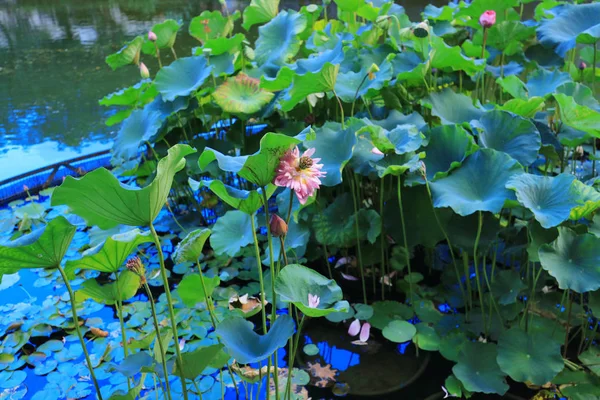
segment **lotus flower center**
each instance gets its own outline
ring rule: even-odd
[[[299,163],[298,167],[301,171],[302,170],[312,167],[313,163],[313,161],[310,157],[304,156],[299,159]]]

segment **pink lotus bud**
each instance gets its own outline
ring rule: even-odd
[[[317,308],[320,302],[320,297],[316,295],[310,294],[308,294],[308,304],[309,308]]]
[[[157,38],[157,36],[154,32],[150,31],[148,33],[148,40],[153,41],[151,42],[156,42]]]
[[[271,234],[275,237],[278,237],[287,235],[288,230],[288,226],[284,220],[276,214],[273,214],[270,219],[270,224],[269,222]]]
[[[349,329],[348,330],[348,334],[351,336],[355,336],[359,334],[361,326],[360,321],[357,319],[355,319],[350,325]]]
[[[487,29],[488,28],[492,27],[496,22],[496,12],[492,10],[486,10],[480,17],[479,22],[482,27]]]
[[[580,61],[579,66],[578,64],[578,68],[581,70],[585,70],[583,69],[587,68],[587,64],[583,61]]]
[[[365,322],[362,327],[360,331],[360,333],[359,340],[362,342],[367,342],[370,336],[370,331],[371,325],[367,322]]]
[[[384,153],[380,151],[377,147],[373,147],[371,151],[372,154],[379,155],[384,155]]]
[[[147,79],[150,77],[150,73],[148,68],[147,68],[143,62],[141,62],[139,68],[140,66],[140,74],[142,78],[143,79]]]
[[[27,185],[23,185],[23,190],[25,191],[29,191],[29,187]]]

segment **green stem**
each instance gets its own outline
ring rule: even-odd
[[[485,51],[488,33],[488,29],[484,27],[483,34],[482,50],[481,54],[481,58],[485,60]],[[481,78],[482,82],[481,86],[482,90],[481,92],[482,94],[481,101],[483,105],[485,102],[485,69],[480,73],[482,73],[482,77]],[[488,63],[485,61],[484,64],[485,65]]]
[[[339,107],[341,115],[341,122],[342,128],[344,131],[345,127],[345,119],[343,107],[342,103],[335,90],[333,90],[333,93],[337,100]]]
[[[160,56],[160,52],[158,47],[155,41],[154,43],[156,56],[158,61],[159,67],[160,68],[162,69],[162,64]]]
[[[596,42],[592,45],[594,46],[593,51],[593,55],[592,74],[592,90],[595,95],[596,79],[596,72],[597,52],[597,42]]]
[[[487,338],[487,329],[485,311],[483,303],[483,294],[479,275],[478,264],[478,254],[477,254],[483,223],[483,215],[482,211],[478,211],[478,228],[474,245],[473,255],[474,261],[474,266],[476,277],[476,282],[478,293],[479,300],[482,314],[484,329],[484,334]]]
[[[385,265],[385,242],[384,225],[382,222],[381,226],[380,243],[381,271],[381,282],[382,300],[385,300],[385,278],[386,274]],[[383,222],[384,215],[384,199],[385,177],[380,178],[380,199],[379,203],[380,217]]]
[[[168,278],[166,270],[164,256],[159,237],[154,226],[151,222],[149,226],[151,232],[153,236],[154,242],[158,252],[159,257],[160,269],[166,296],[171,326],[175,342],[176,358],[176,363],[179,371],[183,371],[183,365],[179,343],[179,338],[177,330],[177,324],[173,307],[173,302],[169,286]],[[182,389],[184,398],[186,400],[188,399],[187,386],[186,380],[182,374],[180,377],[182,385]]]
[[[351,108],[351,116],[354,116],[354,113],[355,105],[360,89],[368,77],[370,75],[367,73],[364,77],[359,85],[356,90],[353,100]]]
[[[354,178],[349,172],[348,174],[352,193],[354,208],[354,222],[357,250],[358,261],[361,278],[363,297],[364,304],[367,304],[366,285],[364,273],[364,268],[362,258],[362,253],[360,243],[360,232],[359,227],[358,212],[357,191],[355,185]]]
[[[99,400],[103,400],[99,385],[96,378],[91,360],[82,334],[79,326],[79,322],[76,309],[75,298],[74,293],[64,270],[60,264],[57,266],[61,275],[66,287],[69,294],[70,301],[71,305],[72,316],[76,332],[83,350],[87,365]]]
[[[407,267],[409,276],[411,276],[411,279],[409,279],[409,289],[411,307],[414,303],[413,300],[412,273],[410,261],[410,257],[406,231],[406,227],[403,208],[402,199],[402,180],[400,174],[397,178],[397,187],[398,203],[401,221],[401,224],[403,236],[403,242],[405,250],[406,260]]]
[[[162,340],[160,333],[160,327],[157,316],[155,305],[155,301],[151,291],[148,285],[145,281],[145,277],[142,277],[144,280],[143,284],[150,304],[154,327],[157,337],[158,346],[161,353],[161,362],[165,379],[166,391],[167,395],[167,399],[171,400],[171,392],[168,374],[166,359],[166,352],[163,345]]]
[[[261,293],[261,310],[262,322],[263,334],[267,333],[266,315],[265,304],[265,296],[264,281],[261,260],[260,253],[260,249],[258,239],[256,233],[255,214],[251,214],[251,227],[253,235],[257,265],[257,267],[259,278],[259,282]]]
[[[569,296],[570,292],[568,288],[567,290],[567,297],[569,297],[567,321],[565,332],[565,337],[563,353],[563,358],[567,359],[567,352],[569,340],[569,334],[571,318],[573,300],[572,296]]]
[[[294,343],[292,347],[290,342],[291,351],[290,349],[290,362],[288,366],[288,378],[286,382],[286,389],[284,398],[288,398],[291,400],[291,387],[292,373],[295,360],[295,355],[298,349],[299,345],[299,340],[301,336],[302,329],[305,321],[305,316],[303,315],[301,319],[294,339]]]
[[[119,273],[115,272],[116,279],[115,285],[117,293],[117,300],[115,304],[120,325],[121,331],[123,349],[125,359],[129,353],[128,348],[128,344],[126,332],[122,312],[122,300],[121,293],[119,285]],[[131,380],[128,376],[127,380],[128,390],[131,390]]]
[[[174,48],[172,47],[170,48],[174,58],[176,61],[178,58]]]

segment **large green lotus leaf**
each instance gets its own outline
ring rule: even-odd
[[[226,112],[236,114],[253,114],[259,111],[270,102],[274,94],[261,89],[259,80],[240,73],[235,78],[230,78],[225,82],[219,86],[213,94],[214,101]]]
[[[567,82],[556,88],[555,93],[560,93],[573,98],[577,104],[596,110],[600,110],[600,104],[594,96],[592,91],[589,87],[584,85],[580,83],[572,82]]]
[[[407,49],[406,51],[400,53],[392,60],[393,72],[397,80],[408,85],[414,85],[422,83],[428,70],[429,63],[423,61],[419,55],[415,52]]]
[[[213,11],[205,10],[199,15],[195,17],[190,21],[189,30],[190,35],[203,43],[208,40],[222,37],[226,37],[232,32],[234,24],[232,18],[223,16],[221,12],[217,10]]]
[[[576,221],[583,218],[590,218],[591,214],[599,208],[600,208],[600,193],[592,186],[587,185],[576,179],[573,183],[574,190],[577,194],[577,201],[578,205],[572,209],[570,214],[569,219]]]
[[[335,65],[327,63],[317,72],[307,72],[302,75],[294,74],[292,86],[282,102],[282,110],[287,112],[292,110],[297,104],[306,99],[307,96],[314,93],[328,92],[334,90],[339,70],[339,64]]]
[[[262,207],[262,189],[260,188],[250,191],[239,189],[226,185],[221,180],[203,180],[198,183],[198,187],[201,185],[208,188],[224,202],[236,209],[244,212],[248,214],[254,214],[258,209]],[[270,198],[278,187],[272,184],[267,184],[267,197]]]
[[[272,20],[277,16],[279,7],[279,0],[251,0],[250,4],[244,9],[243,16],[243,23],[242,25],[244,29],[249,30],[254,24],[261,24]]]
[[[529,97],[540,96],[538,97],[543,97],[554,92],[556,88],[566,83],[572,81],[568,72],[561,72],[558,70],[549,71],[545,69],[540,68],[529,76],[526,85]]]
[[[541,137],[535,125],[529,120],[505,111],[493,110],[484,114],[478,122],[482,128],[479,132],[479,143],[482,147],[494,149],[508,154],[523,165],[528,166],[536,160],[541,146]]]
[[[465,56],[462,52],[459,46],[448,46],[440,36],[431,36],[431,51],[430,56],[432,68],[436,68],[440,70],[465,71],[466,74],[471,76],[484,69],[486,65],[481,60],[477,60]]]
[[[520,203],[531,211],[541,226],[547,229],[558,225],[568,219],[572,209],[578,205],[577,201],[578,197],[576,192],[573,186],[574,176],[569,174],[563,174],[553,177],[528,174],[523,174],[512,177],[505,186],[510,189],[515,190],[517,199]]]
[[[519,21],[503,21],[492,26],[488,31],[488,38],[486,45],[491,46],[505,53],[505,55],[513,55],[518,51],[522,51],[522,43],[526,42],[529,37],[533,35],[536,27],[528,26]]]
[[[448,176],[430,183],[435,207],[450,207],[458,214],[464,216],[480,211],[487,211],[497,214],[502,209],[506,200],[515,200],[515,193],[505,187],[506,183],[515,175],[522,173],[522,167],[506,153],[502,153],[492,149],[481,149],[468,157],[460,168],[454,171]]]
[[[202,56],[194,56],[190,57],[180,58],[168,66],[162,68],[157,74],[155,80],[155,85],[165,101],[173,101],[180,96],[188,96],[199,88],[211,74],[212,66],[208,64],[207,59]]]
[[[540,224],[535,220],[531,220],[528,225],[528,232],[530,240],[527,249],[528,257],[529,261],[535,262],[539,262],[539,248],[541,245],[550,243],[554,241],[558,236],[558,230],[555,228],[550,229],[546,229],[542,228]]]
[[[317,73],[327,64],[339,65],[344,60],[343,41],[338,41],[334,48],[325,50],[321,52],[313,54],[308,58],[299,59],[291,66],[294,70],[296,74],[300,75],[308,73]]]
[[[303,144],[307,148],[315,148],[314,158],[321,158],[320,164],[323,164],[323,170],[327,173],[325,177],[320,178],[323,186],[334,186],[342,183],[342,171],[352,156],[354,148],[357,143],[356,132],[352,125],[343,130],[339,123],[327,121],[324,125],[316,130],[316,138],[309,140],[305,140]]]
[[[409,171],[415,171],[421,166],[421,160],[425,155],[425,153],[416,154],[412,152],[411,153],[397,154],[386,155],[386,156],[376,162],[371,163],[380,178],[382,178],[388,175],[396,176],[400,176]]]
[[[579,360],[586,366],[594,373],[600,377],[600,347],[596,346],[592,346],[587,350],[579,355]]]
[[[272,133],[267,133],[261,138],[259,151],[251,155],[245,156],[228,156],[208,147],[205,148],[198,161],[200,169],[204,170],[208,165],[214,161],[218,163],[219,168],[224,171],[236,173],[241,177],[258,186],[263,187],[269,185],[273,180],[275,176],[275,171],[283,154],[294,146],[300,143],[299,139],[282,134]]]
[[[403,207],[407,236],[407,243],[410,248],[419,245],[432,248],[440,241],[444,239],[444,235],[438,226],[426,186],[420,185],[412,187],[402,187],[402,194]],[[404,243],[397,198],[394,196],[393,201],[387,201],[385,205],[383,216],[383,221],[386,233],[390,235],[397,243]],[[435,212],[445,230],[453,211],[446,209],[437,209]],[[425,225],[428,229],[422,229]]]
[[[216,334],[221,337],[223,343],[231,356],[237,360],[240,364],[247,364],[262,361],[272,355],[276,350],[285,346],[288,340],[295,333],[295,325],[292,318],[287,315],[280,315],[272,325],[268,333],[264,335],[260,335],[254,332],[254,325],[249,321],[242,317],[231,317],[226,319],[219,324],[216,329]]]
[[[141,110],[134,110],[128,118],[123,123],[118,133],[113,146],[113,163],[122,163],[137,157],[139,153],[138,150],[141,145],[152,140],[156,137],[163,123],[164,119],[159,111],[155,111],[147,107]]]
[[[102,285],[99,284],[96,279],[90,279],[83,282],[80,289],[76,291],[76,301],[81,302],[89,298],[97,302],[109,305],[128,300],[136,294],[140,286],[141,279],[139,275],[131,271],[125,270],[118,275],[118,280],[114,282]]]
[[[5,274],[12,274],[23,268],[58,268],[77,229],[72,225],[63,217],[59,216],[51,221],[44,227],[38,229],[16,240],[7,242],[0,246],[0,277]]]
[[[141,49],[145,39],[141,36],[137,36],[117,52],[110,55],[106,57],[106,63],[114,70],[129,64],[136,64],[139,62],[139,58]]]
[[[51,201],[52,206],[67,205],[78,215],[85,219],[89,225],[97,225],[102,229],[110,229],[120,224],[132,226],[149,226],[154,220],[166,202],[175,174],[185,167],[185,156],[195,152],[193,148],[188,145],[179,144],[170,148],[167,156],[161,159],[158,164],[156,176],[150,184],[142,189],[120,183],[118,179],[107,169],[99,168],[80,178],[67,177],[60,187],[54,190]]]
[[[542,267],[556,279],[561,289],[569,289],[579,293],[595,291],[600,287],[600,239],[589,233],[579,235],[567,227],[559,227],[559,236],[553,243],[540,246],[539,251],[539,256]]]
[[[220,344],[215,344],[205,347],[201,347],[191,352],[182,353],[182,367],[181,372],[178,368],[176,363],[174,366],[175,370],[175,374],[184,378],[194,380],[208,367],[216,367],[213,363],[220,359],[223,352],[224,345]],[[221,365],[216,368],[223,367]]]
[[[65,267],[65,271],[70,279],[76,277],[74,273],[76,269],[94,270],[109,273],[113,273],[119,270],[127,259],[140,244],[154,241],[149,232],[142,232],[137,228],[127,232],[113,235],[94,247],[84,251],[82,259],[68,261]]]
[[[142,47],[142,51],[144,54],[156,56],[156,46],[160,49],[172,48],[174,46],[177,34],[181,26],[178,22],[172,19],[168,19],[163,22],[154,25],[151,31],[157,36],[157,40],[153,42],[148,39],[146,39]]]
[[[184,239],[177,245],[172,255],[173,263],[178,264],[188,262],[196,263],[201,256],[206,241],[211,234],[211,230],[207,228],[202,229],[197,229],[188,233]]]
[[[325,210],[314,216],[313,223],[316,238],[319,243],[326,245],[341,247],[348,247],[356,244],[355,218],[352,198],[349,193],[345,193],[336,198],[334,202],[328,206]],[[367,239],[373,244],[381,230],[381,219],[375,210],[370,210],[360,209],[358,212],[359,240]]]
[[[451,216],[447,224],[447,234],[452,240],[452,245],[460,248],[468,252],[472,252],[476,235],[478,230],[479,218],[478,214],[474,213],[464,217],[451,212]],[[489,213],[483,213],[483,225],[479,244],[480,248],[486,248],[498,240],[498,233],[501,228],[499,219],[493,214]],[[452,211],[450,208],[446,210]]]
[[[395,128],[400,125],[407,124],[413,124],[417,126],[421,131],[427,124],[423,118],[419,113],[415,112],[408,115],[405,115],[400,112],[396,110],[391,110],[388,115],[385,119],[377,120],[371,120],[370,123],[377,125],[389,131]]]
[[[538,333],[527,333],[517,327],[501,332],[498,342],[498,352],[497,361],[501,370],[509,375],[513,380],[525,383],[525,382],[541,386],[552,380],[564,367],[564,362],[560,352],[561,346],[559,342],[549,339],[546,335]]]
[[[275,290],[278,295],[278,300],[288,303],[292,303],[304,314],[310,317],[321,317],[334,312],[346,312],[350,306],[346,301],[342,301],[343,297],[342,291],[335,281],[327,278],[315,271],[311,269],[298,264],[290,264],[283,268],[279,273],[275,282]],[[320,300],[318,306],[315,308],[309,306],[309,295],[314,295],[318,296]]]
[[[245,35],[238,33],[231,37],[221,37],[207,40],[201,48],[196,48],[194,55],[199,56],[203,55],[203,50],[210,50],[210,62],[214,67],[212,73],[216,75],[217,65],[214,61],[214,57],[224,54],[234,54],[239,52],[245,39]]]
[[[278,65],[282,65],[296,55],[300,48],[301,41],[298,35],[304,31],[306,27],[306,17],[299,13],[291,11],[281,11],[278,15],[269,22],[259,28],[259,36],[255,44],[255,59],[259,66],[267,64]]]
[[[575,47],[577,43],[593,44],[600,39],[600,3],[574,5],[570,4],[564,4],[558,7],[553,10],[554,18],[550,19],[544,19],[537,29],[537,35],[540,42],[547,46],[555,46],[555,51],[563,58],[567,51]]]
[[[502,88],[506,92],[515,98],[525,100],[528,98],[527,87],[523,81],[516,75],[510,75],[503,78],[497,78],[496,81]]]
[[[211,278],[206,277],[202,277],[198,274],[192,274],[184,277],[177,287],[177,293],[187,307],[193,308],[196,304],[205,302],[207,296],[211,296],[213,292],[220,284],[220,279],[218,275]],[[202,279],[204,279],[204,286],[202,284]],[[206,293],[203,291],[206,286]]]
[[[387,153],[392,151],[398,154],[413,152],[419,149],[423,143],[424,136],[415,125],[409,124],[405,124],[403,125],[399,125],[391,131],[387,131],[380,127],[375,125],[368,126],[360,130],[360,132],[365,129],[369,131],[371,139],[376,147],[382,152]]]
[[[385,338],[393,342],[397,343],[401,343],[406,342],[413,339],[417,332],[417,330],[414,325],[406,321],[398,320],[393,320],[388,323],[388,325],[383,329],[382,333]]]
[[[350,71],[338,74],[337,81],[335,84],[335,91],[341,100],[345,102],[352,103],[354,100],[366,95],[371,91],[373,93],[378,93],[378,91],[389,83],[393,76],[393,70],[391,61],[392,57],[387,57],[379,66],[379,71],[375,72],[373,80],[367,77],[366,81],[364,77],[368,75],[370,66],[364,67],[358,72]]]
[[[253,242],[252,222],[250,218],[256,218],[239,210],[231,210],[217,220],[213,228],[213,232],[210,238],[211,246],[216,254],[227,254],[232,257],[236,255],[240,249]]]
[[[506,102],[502,105],[498,107],[498,109],[516,114],[522,117],[527,118],[533,118],[537,113],[542,111],[545,105],[543,97],[531,97],[533,98],[524,99],[518,98],[512,99]]]
[[[574,129],[583,131],[595,137],[600,137],[600,112],[578,104],[573,97],[560,93],[555,93],[554,96],[559,106],[561,122]]]
[[[504,374],[497,363],[497,348],[495,344],[490,343],[472,342],[464,343],[463,351],[458,355],[458,362],[452,369],[455,376],[459,379],[466,389],[472,392],[478,392],[492,394],[504,395],[509,387],[505,381]]]
[[[492,291],[494,296],[498,298],[498,304],[503,305],[515,304],[521,291],[528,287],[523,282],[519,273],[515,270],[500,270],[494,278],[492,285]]]
[[[278,70],[275,77],[270,77],[263,73],[260,78],[261,83],[260,84],[261,88],[273,92],[281,91],[290,87],[296,74],[296,72],[286,66],[285,66]]]
[[[150,87],[151,83],[145,80],[140,82],[135,85],[128,87],[112,93],[102,98],[98,103],[104,106],[133,106],[138,103],[141,99],[144,92]]]
[[[426,167],[426,173],[429,180],[440,178],[446,176],[448,172],[459,167],[467,156],[475,152],[479,147],[474,143],[473,136],[468,133],[460,125],[444,125],[433,128],[428,134],[428,143],[426,149],[427,156],[424,160]]]
[[[440,118],[443,124],[460,124],[464,122],[470,123],[473,120],[479,120],[484,112],[473,105],[471,98],[463,94],[457,93],[448,88],[440,92],[435,92],[431,93],[423,101],[431,106],[431,110],[432,114]]]
[[[363,131],[362,128],[357,131],[357,143],[354,148],[352,157],[349,163],[349,165],[353,172],[365,176],[374,176],[376,173],[375,169],[372,164],[383,158],[383,155],[373,153],[374,144],[368,131]],[[376,127],[380,129],[382,128]]]

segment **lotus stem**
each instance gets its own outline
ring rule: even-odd
[[[291,400],[291,383],[293,372],[293,368],[295,360],[295,356],[299,345],[299,341],[305,320],[305,316],[303,315],[298,326],[297,332],[294,339],[294,344],[290,343],[290,362],[288,366],[288,374],[286,383],[285,398]]]
[[[593,55],[592,74],[592,89],[595,96],[596,80],[596,73],[597,53],[597,43],[596,41],[593,45]]]
[[[343,107],[342,103],[340,99],[335,90],[333,90],[333,93],[337,100],[339,107],[341,115],[341,121],[342,129],[345,129],[345,119]]]
[[[162,68],[162,64],[160,56],[160,52],[157,44],[154,42],[155,49],[155,53],[158,61],[159,67],[161,70]]]
[[[401,220],[401,224],[403,236],[403,242],[405,249],[405,254],[407,267],[409,276],[413,275],[412,274],[408,244],[407,236],[406,231],[406,226],[403,208],[402,199],[402,180],[400,175],[398,175],[397,180],[398,185],[397,186],[398,203]],[[413,298],[412,277],[409,281],[409,292],[411,307],[414,303]]]
[[[381,268],[381,280],[382,300],[385,300],[385,278],[386,274],[385,267],[385,239],[383,219],[384,211],[384,195],[385,181],[385,177],[382,177],[380,181],[380,199],[379,203],[380,217],[382,221],[381,227],[380,240],[380,246]]]
[[[174,58],[176,61],[178,58],[174,48],[172,47],[170,48]]]
[[[279,271],[275,270],[274,254],[273,250],[272,235],[270,227],[270,217],[267,194],[266,193],[266,187],[262,187],[262,192],[265,215],[265,221],[266,225],[270,260],[272,295],[272,300],[271,323],[275,322],[277,318],[276,309],[277,299],[275,289],[275,281]],[[273,377],[276,390],[275,391],[275,396],[276,400],[279,400],[278,368],[278,364],[277,349],[273,356],[273,363],[275,370]]]
[[[485,49],[487,40],[488,32],[488,28],[484,27],[483,32],[483,38],[482,47],[481,58],[485,60]],[[485,103],[485,68],[483,69],[481,80],[482,80],[481,89],[482,96],[481,100],[482,104]],[[484,61],[484,66],[487,65],[487,61]]]
[[[569,340],[569,334],[571,318],[572,310],[573,298],[570,294],[570,290],[568,288],[567,291],[566,291],[569,303],[568,304],[567,318],[567,322],[565,330],[565,336],[563,352],[563,358],[567,359],[567,352]]]
[[[127,337],[124,322],[122,312],[122,302],[121,293],[119,285],[118,273],[115,272],[116,279],[115,286],[116,284],[117,294],[118,298],[115,304],[116,309],[120,324],[124,355],[125,359],[129,354]],[[131,380],[128,376],[127,380],[128,390],[131,390]]]
[[[166,361],[166,354],[160,333],[160,326],[157,317],[154,298],[150,289],[144,277],[141,277],[144,279],[143,284],[145,290],[149,300],[153,321],[154,328],[156,332],[157,337],[157,341],[161,355],[161,362],[163,370],[165,377],[165,382],[167,397],[170,400],[171,398],[171,392]]]
[[[69,294],[70,301],[71,305],[72,316],[76,332],[83,350],[87,365],[99,400],[103,400],[99,385],[95,375],[92,363],[82,334],[79,325],[75,301],[75,296],[71,286],[64,270],[60,264],[57,265],[58,269],[61,275],[66,287]]]
[[[362,256],[362,253],[360,243],[360,235],[358,215],[358,208],[357,191],[355,185],[354,178],[349,172],[348,174],[352,193],[354,208],[354,221],[356,240],[358,261],[361,278],[363,297],[364,304],[367,304],[366,286]]]
[[[262,322],[263,334],[267,333],[266,317],[265,302],[265,294],[264,281],[261,261],[259,244],[258,239],[256,233],[255,214],[251,214],[251,227],[254,241],[256,257],[259,280],[261,301],[261,310]]]
[[[366,80],[369,76],[369,73],[366,73],[356,90],[353,100],[351,108],[351,114],[350,114],[353,118],[354,114],[355,105],[360,89]]]
[[[160,269],[166,296],[170,320],[172,326],[173,334],[175,342],[176,358],[177,367],[181,374],[180,377],[182,384],[182,388],[184,399],[188,400],[187,385],[186,380],[182,373],[183,369],[183,364],[181,355],[181,351],[179,347],[179,337],[177,331],[177,324],[173,307],[173,303],[168,281],[164,259],[164,255],[162,249],[159,237],[154,226],[151,222],[149,227],[153,236],[154,242],[158,252],[159,257]]]
[[[483,215],[482,211],[478,211],[478,227],[476,237],[474,244],[473,254],[476,283],[477,287],[479,300],[482,314],[484,329],[484,334],[487,338],[487,328],[485,311],[483,303],[483,294],[479,275],[478,262],[478,254],[477,254],[483,223]],[[485,263],[484,259],[483,265]],[[483,266],[485,269],[485,265]]]

